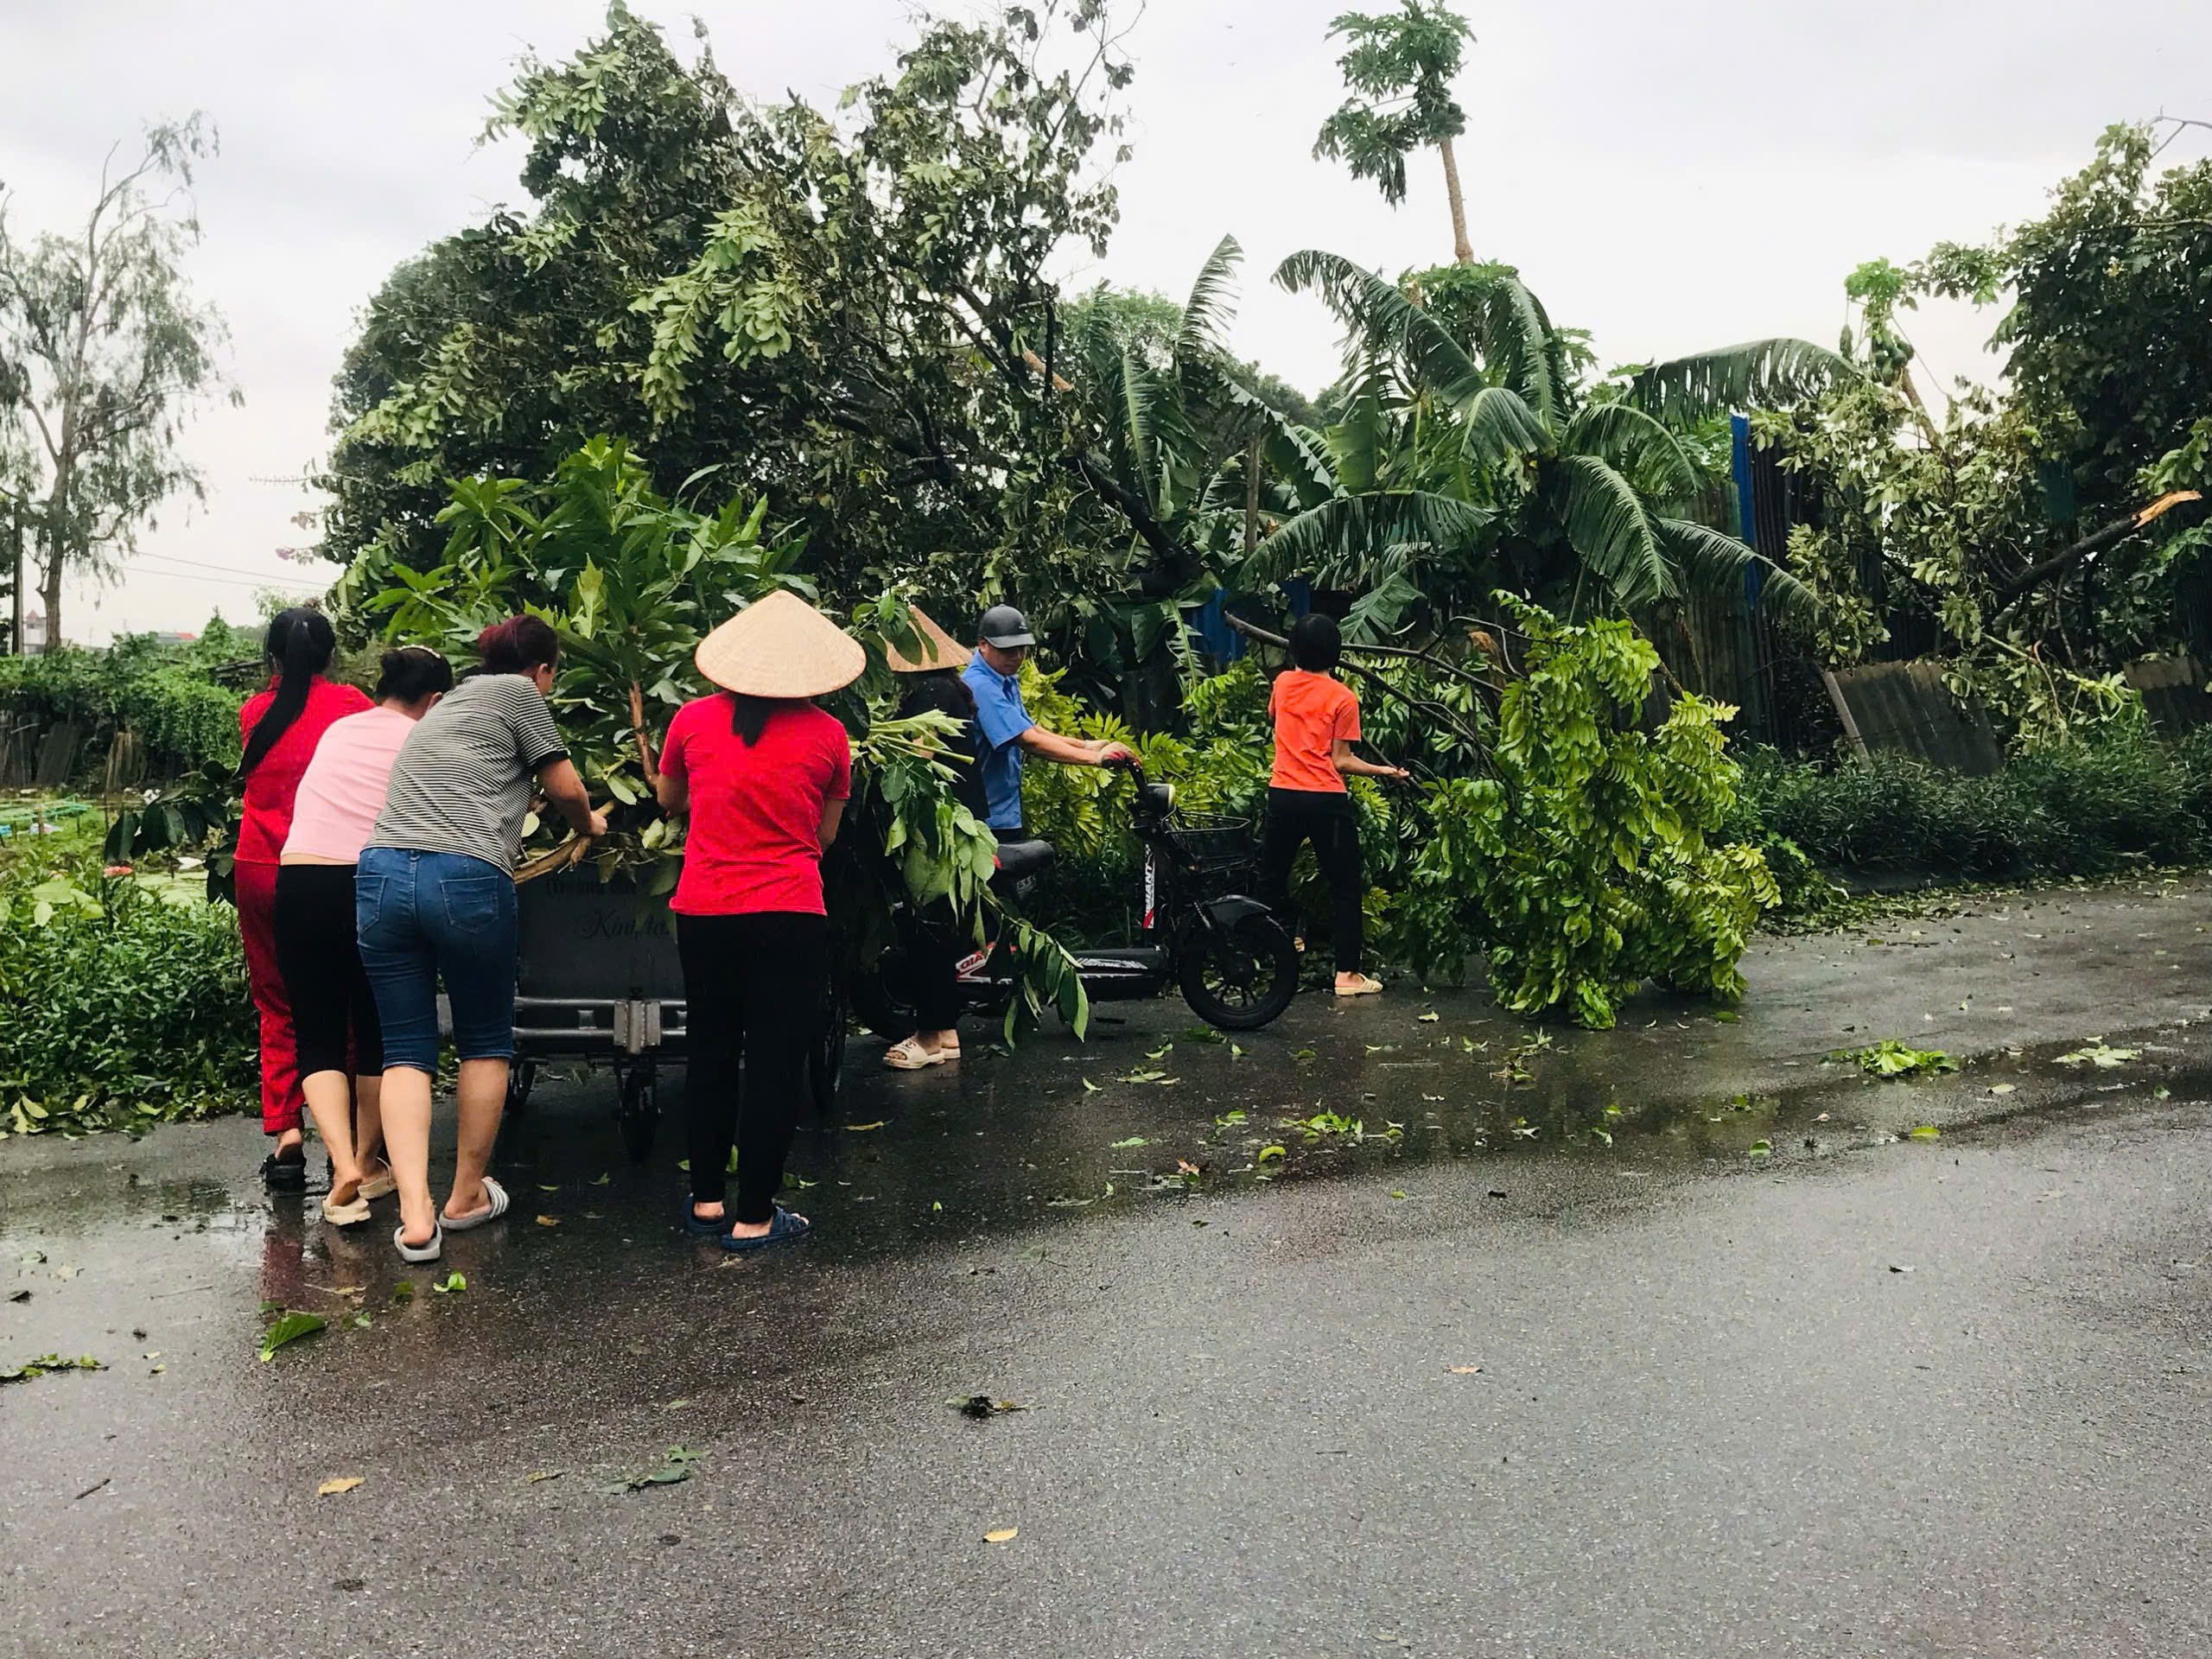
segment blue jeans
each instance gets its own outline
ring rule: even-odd
[[[512,1058],[518,949],[516,887],[511,874],[490,861],[454,854],[372,848],[363,851],[355,875],[356,926],[361,961],[373,993],[383,1032],[385,1068],[410,1067],[435,1076],[440,1048],[435,995],[442,977],[451,1007],[455,1046],[461,1059]]]

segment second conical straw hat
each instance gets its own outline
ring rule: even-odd
[[[918,637],[915,652],[912,655],[887,642],[886,655],[887,666],[894,672],[907,674],[958,669],[965,666],[973,654],[970,648],[957,642],[918,606],[908,607],[913,629]]]
[[[701,674],[718,687],[742,695],[773,699],[796,699],[823,696],[852,683],[866,668],[863,647],[815,608],[787,590],[778,590],[758,601],[709,633],[695,651],[695,662]]]

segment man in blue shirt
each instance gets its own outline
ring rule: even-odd
[[[988,609],[978,625],[979,645],[963,677],[975,696],[983,753],[982,766],[989,826],[1001,842],[1024,838],[1020,775],[1027,753],[1066,764],[1092,766],[1114,764],[1135,759],[1126,745],[1113,741],[1075,739],[1052,733],[1034,723],[1021,702],[1019,677],[1021,664],[1035,641],[1023,614],[1011,605]]]

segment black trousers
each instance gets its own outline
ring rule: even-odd
[[[1300,847],[1311,841],[1321,874],[1330,888],[1330,931],[1336,969],[1342,974],[1363,970],[1363,880],[1357,820],[1347,794],[1270,788],[1262,844],[1260,896],[1294,934],[1298,929],[1288,896],[1288,877]]]
[[[689,1052],[686,1100],[691,1190],[696,1203],[723,1202],[729,1153],[734,1144],[739,1155],[733,1218],[750,1224],[770,1221],[806,1090],[806,1058],[823,1027],[829,959],[829,929],[825,916],[795,912],[720,916],[677,915],[677,934],[685,985]]]
[[[972,927],[965,927],[950,901],[938,901],[923,907],[910,903],[900,913],[901,944],[908,959],[917,1031],[953,1031],[965,1005],[957,981],[957,964],[976,948]],[[993,828],[994,837],[1001,842],[1020,842],[1028,837],[1025,828]]]
[[[973,948],[970,938],[961,931],[951,904],[940,900],[922,907],[911,904],[900,912],[899,923],[902,944],[908,962],[917,1031],[949,1031],[956,1028],[964,1002],[957,981],[958,962]]]
[[[278,966],[291,1007],[300,1078],[327,1071],[351,1071],[359,1075],[381,1074],[383,1068],[382,1033],[376,1004],[359,953],[356,935],[354,865],[281,865],[277,875],[271,921]]]

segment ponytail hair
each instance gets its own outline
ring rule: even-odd
[[[769,721],[779,709],[804,700],[767,698],[726,691],[734,706],[732,730],[748,748],[757,745]]]
[[[240,766],[240,779],[247,779],[303,712],[313,680],[327,667],[336,645],[333,623],[320,611],[309,607],[294,607],[280,612],[269,624],[264,642],[265,660],[278,677],[274,697],[247,740]]]
[[[559,653],[559,639],[553,628],[540,617],[522,613],[484,629],[477,642],[483,672],[490,674],[529,673],[539,667],[556,665]]]

